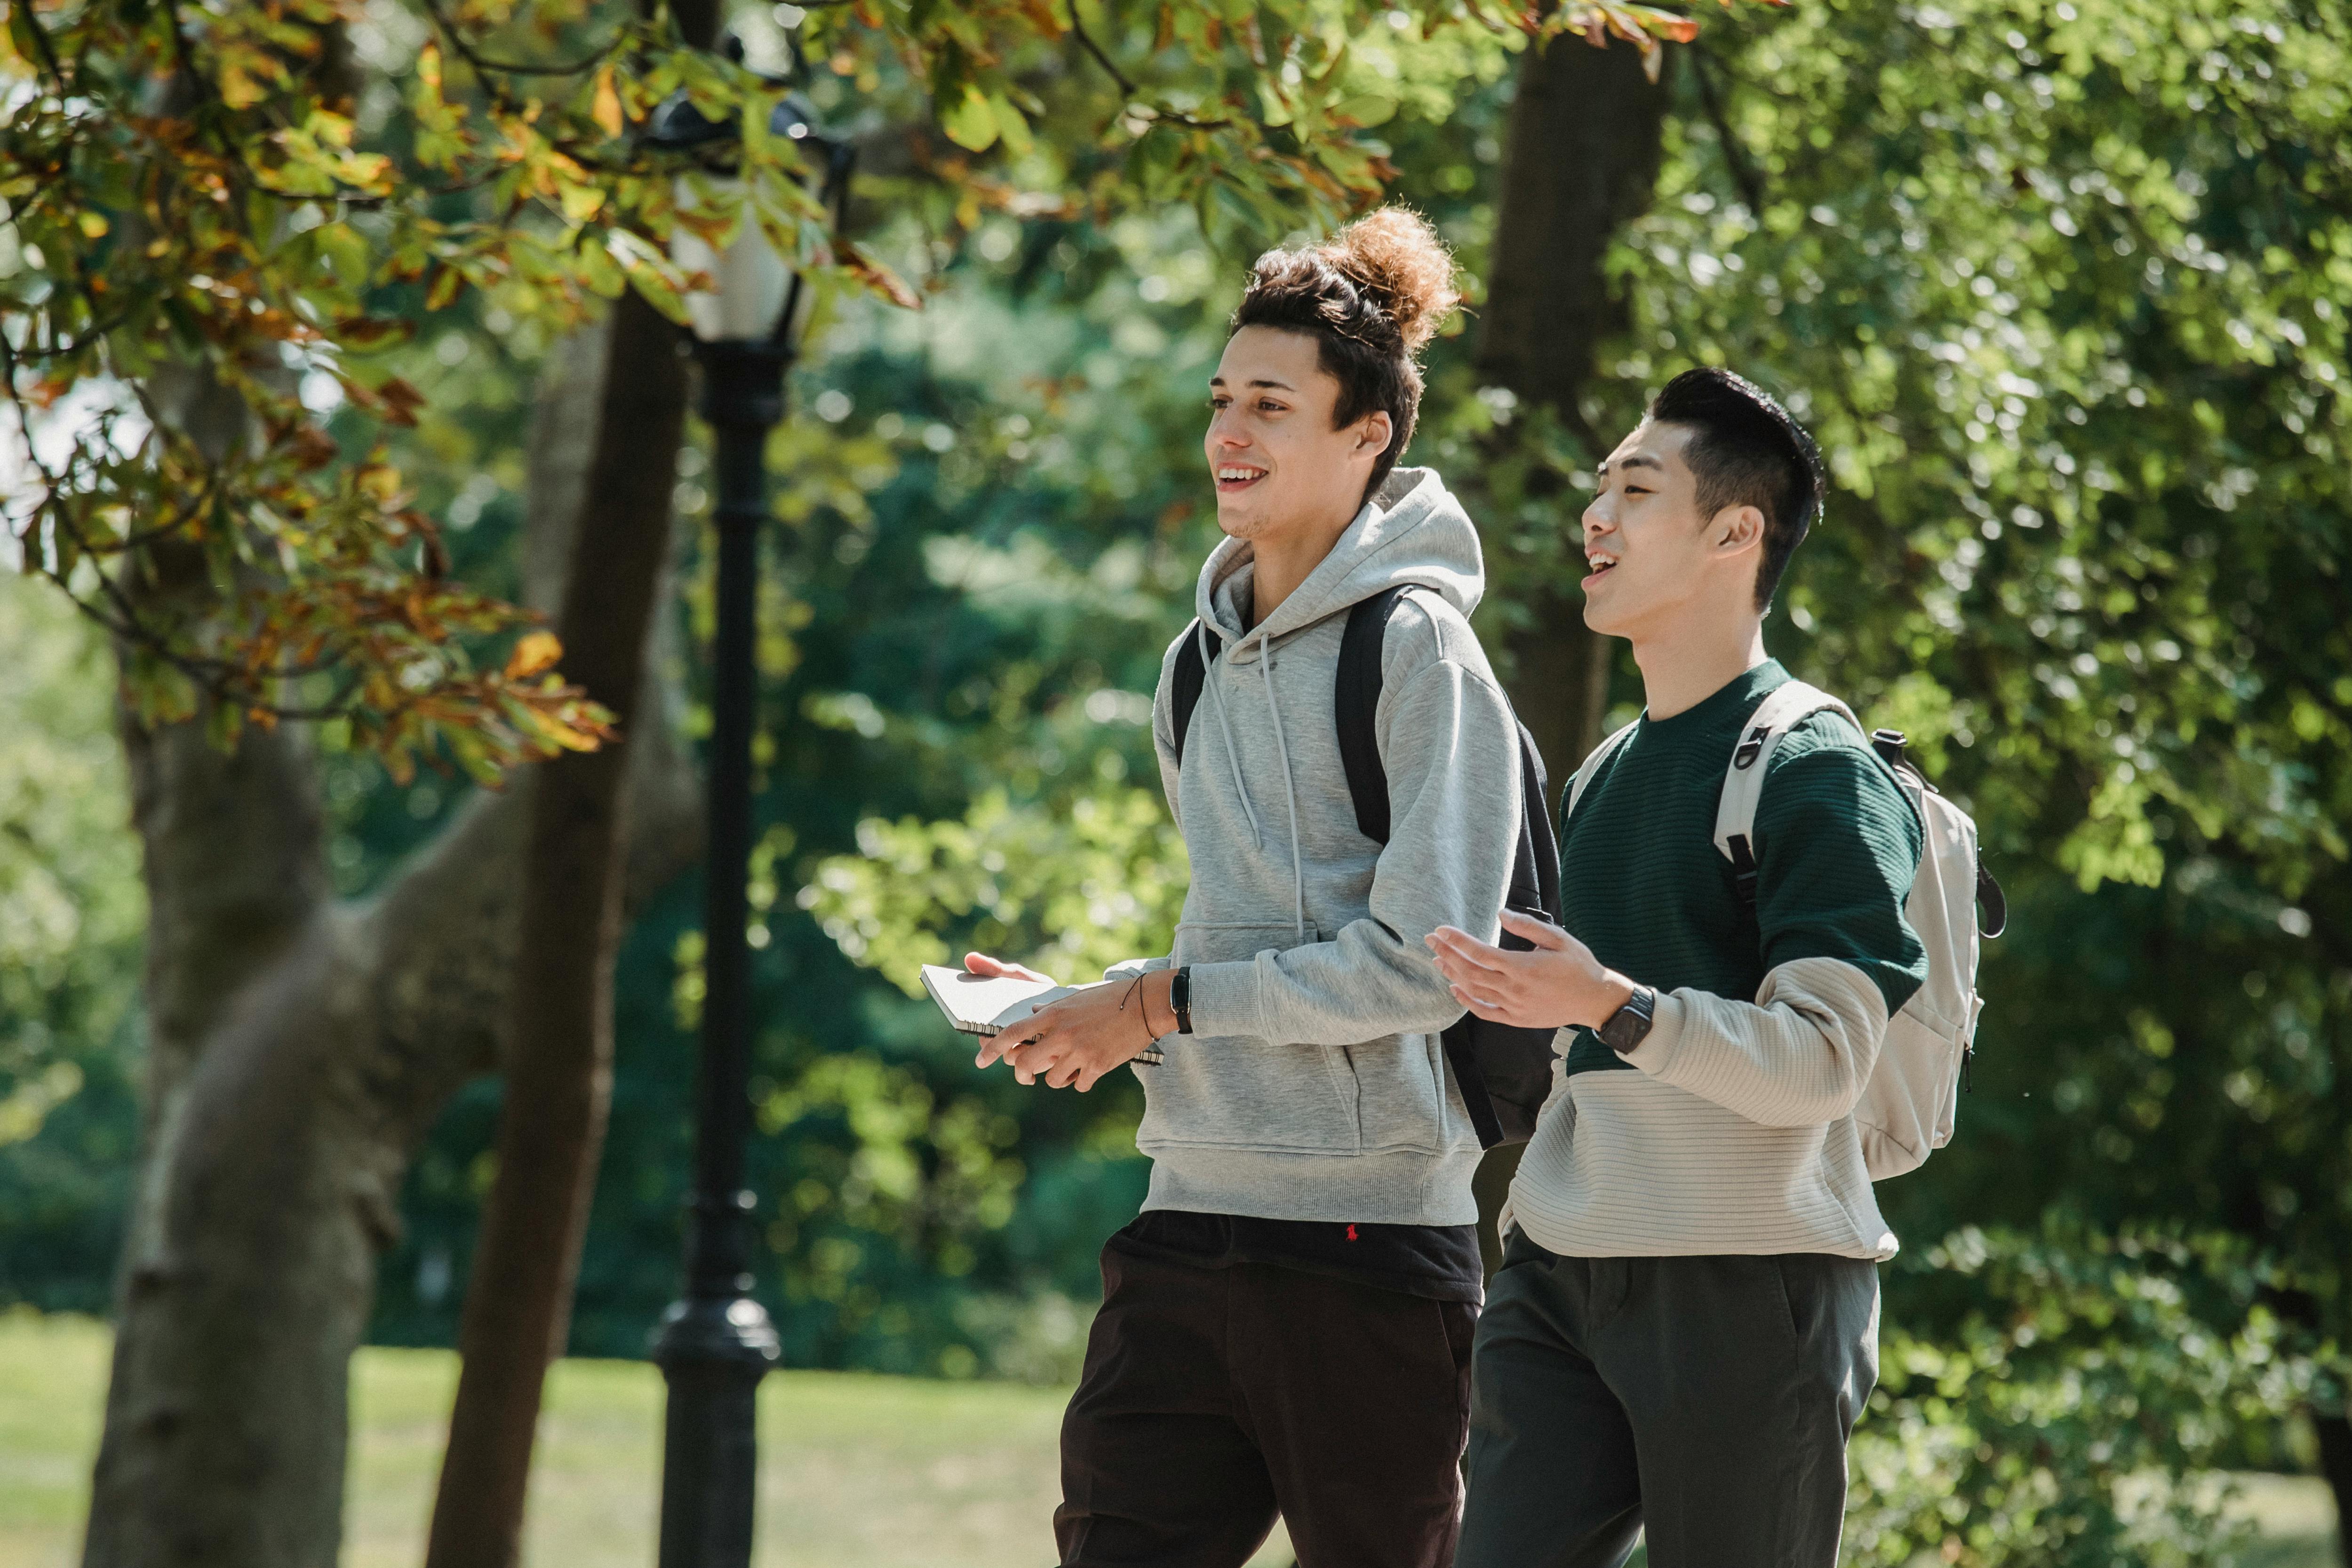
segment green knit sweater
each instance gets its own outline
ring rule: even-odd
[[[1757,900],[1752,911],[1739,899],[1731,865],[1712,841],[1724,777],[1743,725],[1767,694],[1790,678],[1775,660],[1742,674],[1694,707],[1662,721],[1646,717],[1603,764],[1559,831],[1563,924],[1609,967],[1663,993],[1685,987],[1742,1001],[1752,999],[1769,971],[1795,958],[1830,957],[1853,965],[1876,983],[1890,1014],[1903,1006],[1926,977],[1926,951],[1902,914],[1924,847],[1918,818],[1853,727],[1837,713],[1818,713],[1791,728],[1771,753],[1756,821]],[[1634,1070],[1588,1030],[1578,1029],[1564,1071]]]

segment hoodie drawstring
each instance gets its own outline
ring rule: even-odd
[[[1274,660],[1261,626],[1260,649],[1265,695],[1277,744],[1277,754],[1284,779],[1290,821],[1291,853],[1294,870],[1295,939],[1300,946],[1305,944],[1303,889],[1303,864],[1295,784],[1286,751],[1286,740],[1272,681]]]
[[[1263,622],[1256,632],[1266,699],[1277,745],[1277,757],[1284,779],[1289,819],[1291,856],[1294,873],[1294,935],[1298,944],[1305,944],[1303,860],[1295,781],[1287,755],[1286,737],[1271,679],[1274,663],[1272,652],[1265,640],[1265,626]],[[1212,674],[1207,681],[1218,719],[1233,781],[1256,846],[1265,848],[1265,839],[1242,771],[1226,712],[1222,683]],[[1213,661],[1204,622],[1198,633],[1204,671],[1212,668]]]
[[[1238,765],[1238,758],[1226,712],[1221,682],[1213,676],[1214,653],[1209,646],[1206,622],[1204,619],[1198,627],[1198,640],[1203,670],[1211,673],[1206,683],[1210,688],[1237,796],[1241,800],[1255,845],[1260,849],[1265,847],[1263,831],[1256,818]]]

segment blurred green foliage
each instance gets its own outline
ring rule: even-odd
[[[142,904],[137,844],[129,832],[125,769],[112,727],[111,672],[101,638],[67,602],[37,582],[2,573],[0,577],[0,1298],[89,1312],[108,1300],[140,1120],[134,1082]]]
[[[969,927],[971,943],[986,952],[1016,956],[1058,977],[1092,976],[1118,961],[1166,949],[1185,893],[1185,846],[1153,791],[1122,787],[1079,794],[1062,810],[1013,808],[1001,789],[983,794],[963,819],[940,823],[866,821],[860,824],[858,853],[828,858],[801,898],[847,956],[877,969],[911,995],[921,995],[917,972],[922,965],[960,964],[962,956],[935,929],[943,925]],[[1149,724],[1148,699],[1121,692],[1109,703],[1088,700],[1088,710],[1132,707]]]
[[[1882,1335],[1880,1385],[1853,1442],[1847,1562],[1898,1568],[1920,1558],[1976,1567],[2003,1563],[2091,1568],[2126,1563],[2154,1568],[2225,1562],[2252,1541],[2246,1525],[2220,1517],[2230,1492],[2211,1472],[2243,1457],[2236,1434],[2306,1396],[2310,1363],[2291,1330],[2260,1302],[2266,1282],[2241,1241],[2130,1230],[2113,1236],[2057,1221],[2034,1233],[1967,1228],[1894,1268],[1896,1278],[1967,1301],[1960,1321],[1937,1334],[1892,1320]]]

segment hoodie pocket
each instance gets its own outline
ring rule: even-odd
[[[1277,1044],[1254,1036],[1193,1036],[1168,1040],[1165,1062],[1140,1074],[1146,1085],[1147,1111],[1137,1135],[1139,1147],[1193,1145],[1301,1153],[1354,1152],[1360,1147],[1356,1078],[1344,1048],[1300,1043]],[[1188,921],[1178,925],[1171,956],[1176,965],[1251,961],[1264,951],[1286,951],[1301,943],[1300,932],[1293,923]],[[1321,934],[1309,926],[1303,940],[1321,941]]]
[[[1447,1088],[1441,1040],[1434,1035],[1414,1034],[1388,1037],[1346,1049],[1356,1084],[1361,1145],[1367,1151],[1444,1151],[1471,1134],[1466,1113],[1454,1110]]]

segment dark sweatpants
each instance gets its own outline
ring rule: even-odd
[[[1146,1256],[1114,1246],[1103,1253],[1106,1300],[1093,1324],[1080,1386],[1068,1408],[1061,1440],[1065,1500],[1054,1518],[1063,1564],[1076,1568],[1240,1568],[1267,1536],[1279,1512],[1303,1568],[1445,1568],[1458,1526],[1460,1461],[1467,1420],[1474,1307],[1261,1262],[1211,1268]]]
[[[1845,1442],[1875,1379],[1879,1281],[1871,1261],[1815,1254],[1613,1259],[1559,1258],[1514,1232],[1476,1333],[1467,1502],[1457,1563],[1461,1568],[1617,1568],[1645,1526],[1651,1568],[1831,1568],[1836,1558],[1846,1494]]]

